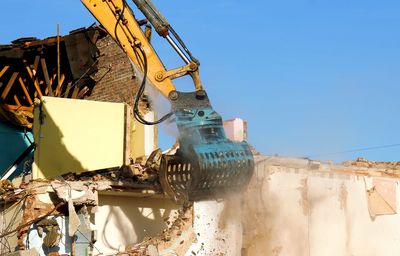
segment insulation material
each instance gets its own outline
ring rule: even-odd
[[[43,97],[42,103],[35,108],[34,117],[34,135],[37,148],[35,152],[33,168],[33,178],[51,178],[69,172],[82,172],[90,170],[95,170],[120,166],[124,163],[124,144],[125,138],[124,134],[125,126],[125,105],[122,103],[110,103],[81,100]]]

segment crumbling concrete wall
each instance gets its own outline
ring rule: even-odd
[[[377,255],[400,255],[400,234],[399,230],[400,216],[397,212],[397,206],[399,202],[398,173],[383,169],[352,167],[325,164],[301,159],[289,159],[273,157],[258,157],[255,175],[244,198],[243,215],[244,234],[243,255],[265,255],[306,256],[315,255],[319,256],[336,255],[372,256]]]
[[[195,202],[193,206],[194,217],[193,224],[193,229],[196,236],[196,240],[192,244],[188,251],[184,255],[188,256],[203,255],[218,255],[241,256],[242,235],[242,225],[240,221],[241,215],[241,205],[240,196],[232,196],[223,201],[207,201]]]

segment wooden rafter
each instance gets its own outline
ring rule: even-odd
[[[27,64],[25,61],[25,66],[29,76],[32,80],[35,87],[36,91],[40,98],[44,97],[43,96],[43,94],[40,88],[40,86],[31,69]]]
[[[44,96],[48,96],[70,98],[83,98],[94,85],[95,80],[91,77],[92,73],[87,74],[90,80],[87,84],[81,83],[75,87],[74,81],[75,77],[80,75],[79,65],[86,65],[86,59],[91,62],[91,58],[97,51],[92,44],[87,45],[86,40],[81,36],[73,38],[79,45],[78,49],[69,48],[62,37],[56,37],[44,40],[20,41],[12,45],[12,48],[4,50],[0,67],[0,111],[8,112],[9,116],[0,114],[0,120],[10,122],[15,124],[30,128],[32,127],[32,114],[35,98],[41,98]],[[87,49],[93,53],[85,57],[85,60],[81,60],[70,62],[68,55],[62,54],[69,51],[73,54],[85,53]],[[98,35],[99,32],[93,30],[93,35]],[[57,52],[57,63],[53,58]],[[18,118],[24,116],[24,120]],[[85,30],[85,39],[87,35]],[[56,44],[58,49],[55,49]]]
[[[76,98],[78,97],[79,89],[76,85],[75,88],[73,90],[71,98],[77,99]]]
[[[33,66],[34,71],[37,72],[38,71],[38,67],[40,59],[40,57],[38,54],[35,58]]]
[[[65,79],[65,75],[63,74],[61,74],[60,77],[56,90],[55,96],[59,97],[61,93],[62,89],[62,85]]]
[[[71,87],[72,83],[70,82],[69,82],[66,87],[66,89],[63,96],[65,98],[67,98],[70,92]]]
[[[82,99],[89,90],[90,89],[86,86],[82,88],[79,92],[77,97],[80,99]]]
[[[16,105],[19,106],[21,106],[21,104],[17,96],[18,95],[14,95],[13,97]]]
[[[25,106],[19,106],[13,105],[6,104],[2,105],[4,109],[9,110],[18,110],[29,111],[33,111],[33,106],[29,107]]]
[[[47,67],[46,62],[44,58],[41,58],[40,63],[41,61],[42,72],[43,70],[44,77],[47,87],[48,95],[53,96],[54,94],[53,95],[52,85],[50,81],[50,80]]]
[[[33,105],[33,102],[28,92],[24,82],[23,83],[23,79],[20,77],[19,76],[18,80],[20,84],[26,98],[26,99],[31,106]]]
[[[10,66],[6,65],[7,66],[4,66],[0,72],[0,79],[4,74],[7,70],[8,70]]]
[[[17,77],[19,73],[20,72],[14,72],[11,77],[6,86],[1,95],[1,99],[3,102],[6,98]]]

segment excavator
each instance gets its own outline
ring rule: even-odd
[[[161,186],[164,191],[177,202],[188,202],[219,199],[232,192],[242,192],[249,182],[254,170],[254,161],[248,142],[235,142],[228,139],[224,131],[222,118],[212,107],[206,92],[201,83],[199,73],[199,62],[192,54],[170,24],[150,0],[134,0],[129,5],[126,0],[81,0],[85,6],[127,55],[135,68],[142,76],[140,86],[133,107],[133,114],[136,120],[145,125],[156,125],[170,118],[174,117],[179,133],[179,148],[174,155],[162,155],[160,167],[158,173]],[[171,102],[171,112],[155,121],[146,121],[139,109],[139,101],[144,92],[146,85],[150,85],[155,88]],[[182,60],[184,64],[179,67],[167,70],[150,42],[153,28],[159,36],[165,39]],[[194,86],[194,92],[182,92],[177,90],[172,80],[185,76],[190,76]],[[135,6],[146,18],[140,20],[136,18],[131,6]]]

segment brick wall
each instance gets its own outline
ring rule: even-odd
[[[96,44],[100,52],[100,55],[98,65],[98,71],[94,78],[96,83],[90,95],[84,99],[112,102],[125,102],[132,106],[134,96],[138,89],[138,82],[136,78],[129,59],[126,55],[113,40],[109,35],[98,40]]]

